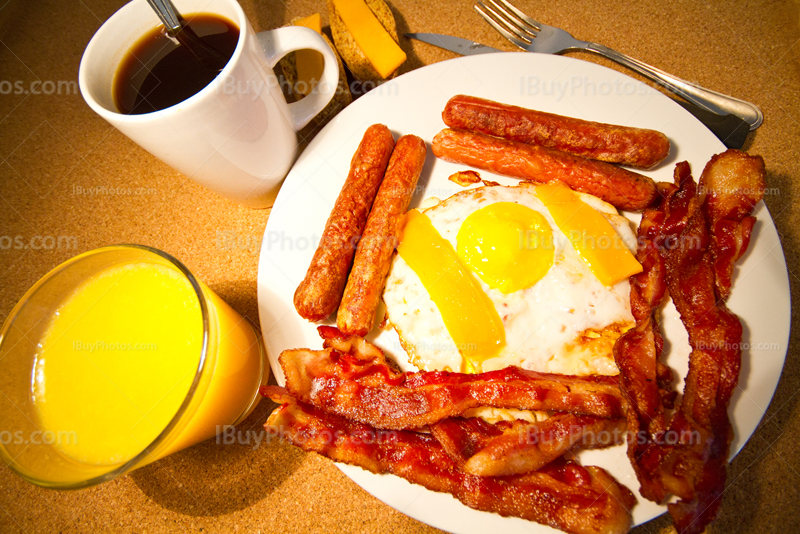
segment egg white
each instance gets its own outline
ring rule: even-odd
[[[457,249],[456,237],[464,219],[475,211],[496,202],[516,202],[542,214],[553,229],[554,261],[547,274],[533,286],[508,294],[491,288],[472,272],[475,278],[494,304],[505,328],[506,345],[499,355],[483,362],[483,370],[488,371],[514,365],[535,371],[579,375],[614,375],[618,373],[611,351],[614,339],[634,323],[629,302],[630,287],[627,278],[610,288],[603,285],[579,256],[565,235],[558,227],[547,209],[534,193],[536,185],[523,183],[515,187],[501,186],[481,187],[462,191],[423,211],[438,232]],[[400,256],[396,254],[383,293],[388,322],[397,332],[411,363],[421,369],[462,371],[462,359],[458,348],[446,329],[442,316],[417,275]],[[627,219],[617,213],[614,207],[593,196],[580,194],[582,200],[602,213],[631,251],[635,250],[636,238]]]

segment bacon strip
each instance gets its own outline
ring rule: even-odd
[[[667,425],[665,410],[673,407],[676,394],[671,388],[672,374],[668,367],[660,361],[664,342],[658,327],[656,312],[666,293],[666,267],[657,242],[661,243],[660,232],[666,218],[665,210],[660,206],[645,210],[639,225],[637,259],[643,266],[642,272],[630,278],[631,290],[630,296],[632,313],[636,322],[636,326],[618,338],[614,348],[615,361],[619,369],[620,388],[628,401],[626,413],[628,434],[628,456],[641,484],[640,493],[649,500],[661,502],[668,496],[657,475],[658,458],[651,457],[661,451],[652,446],[663,438]],[[677,193],[677,186],[662,186],[661,193],[666,199]]]
[[[568,412],[611,418],[623,417],[622,405],[623,400],[615,377],[592,376],[584,377],[539,373],[514,367],[478,374],[465,374],[440,371],[401,373],[389,367],[382,353],[373,347],[367,355],[356,348],[369,344],[362,340],[349,341],[340,334],[331,334],[331,326],[320,332],[326,338],[324,351],[304,349],[286,350],[278,357],[286,378],[286,388],[298,399],[322,409],[378,428],[401,429],[415,429],[458,415],[471,408],[482,406]],[[350,352],[342,352],[334,347],[345,348]]]
[[[506,421],[490,424],[479,418],[449,418],[433,425],[429,428],[447,453],[465,472],[480,476],[502,476],[522,474],[538,470],[568,451],[583,448],[599,448],[621,443],[625,438],[625,421],[621,419],[609,419],[569,414],[556,414],[546,420],[534,423],[520,420],[512,422]]]
[[[706,166],[701,176],[699,187],[701,192],[707,193],[704,208],[711,233],[717,296],[726,300],[730,291],[734,264],[747,250],[752,230],[756,219],[749,215],[764,195],[766,184],[764,162],[760,157],[751,157],[742,152],[729,150],[722,154],[714,156]]]
[[[763,160],[734,150],[713,157],[704,170],[698,189],[685,162],[676,167],[676,189],[669,192],[656,210],[660,214],[650,219],[659,221],[651,228],[664,263],[667,288],[689,334],[691,352],[683,399],[663,435],[652,431],[652,421],[663,428],[664,415],[657,405],[639,402],[637,397],[652,396],[653,386],[642,381],[661,352],[655,337],[641,339],[638,345],[633,334],[621,337],[614,349],[620,366],[622,389],[634,400],[630,405],[637,413],[627,421],[648,422],[646,447],[629,448],[629,454],[642,484],[642,495],[661,502],[670,492],[682,499],[668,506],[678,533],[700,534],[716,515],[725,485],[727,458],[733,433],[727,411],[729,401],[738,382],[741,359],[742,326],[738,319],[723,303],[729,292],[734,261],[745,252],[754,221],[748,215],[763,195],[765,185]],[[654,296],[658,291],[659,277],[655,276],[648,289]],[[637,329],[653,318],[637,316]]]
[[[675,248],[667,253],[667,283],[674,303],[689,334],[689,342],[692,349],[683,400],[669,427],[675,435],[692,437],[671,450],[661,465],[662,480],[668,489],[683,500],[668,506],[676,527],[682,533],[701,533],[717,514],[725,484],[727,460],[733,433],[727,411],[730,399],[737,385],[741,362],[742,327],[740,321],[723,303],[730,290],[733,262],[745,252],[754,220],[748,216],[765,191],[765,173],[763,160],[735,150],[729,150],[709,160],[700,179],[700,191],[707,194],[701,210],[691,213]],[[720,228],[732,229],[740,238],[734,239]],[[703,244],[703,250],[690,246],[692,242]]]
[[[541,471],[514,477],[479,477],[461,472],[433,436],[409,431],[397,430],[380,430],[327,413],[298,401],[281,388],[269,386],[263,390],[273,400],[283,404],[270,415],[265,426],[270,435],[278,435],[306,451],[316,452],[336,461],[356,465],[375,473],[391,473],[435,491],[449,493],[471,508],[526,519],[577,534],[611,534],[627,532],[631,525],[630,508],[636,503],[633,495],[602,469],[595,467],[583,467],[573,462],[562,461],[554,462]]]

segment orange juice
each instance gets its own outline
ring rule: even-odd
[[[183,406],[184,413],[171,427],[170,436],[137,465],[142,465],[214,435],[218,425],[230,424],[244,416],[255,401],[262,371],[261,347],[252,327],[207,287],[200,283],[203,300],[185,275],[169,264],[133,261],[114,265],[82,281],[56,310],[38,344],[31,384],[33,402],[42,429],[56,435],[67,432],[75,438],[54,444],[54,448],[69,461],[92,466],[119,466],[133,459],[160,436]]]

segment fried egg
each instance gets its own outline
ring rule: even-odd
[[[628,276],[641,268],[631,254],[637,243],[629,221],[618,213],[614,207],[591,195],[557,190],[564,203],[555,202],[552,187],[522,183],[517,186],[493,186],[464,190],[409,218],[383,291],[387,322],[397,333],[410,362],[422,370],[447,370],[465,372],[489,371],[513,365],[536,371],[576,375],[617,375],[612,351],[615,340],[635,323],[630,311]],[[608,236],[595,235],[589,228],[578,239],[561,229],[581,218],[573,214],[572,205],[576,203],[609,223],[608,230],[624,255],[599,260],[591,255]],[[453,270],[440,270],[447,262],[453,262]]]

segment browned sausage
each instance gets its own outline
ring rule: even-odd
[[[657,192],[655,184],[650,178],[607,163],[580,158],[565,153],[535,145],[529,145],[462,130],[445,129],[434,137],[432,145],[434,154],[443,160],[472,166],[498,174],[544,183],[560,181],[575,190],[596,196],[621,209],[642,210],[656,198]]]
[[[379,190],[356,254],[353,267],[348,279],[337,317],[337,327],[347,335],[364,336],[372,329],[381,293],[390,265],[393,252],[399,241],[399,225],[413,195],[425,161],[426,147],[423,140],[413,135],[405,135],[398,140],[388,166],[384,180]]]
[[[318,321],[327,317],[336,310],[339,305],[356,249],[357,242],[362,233],[394,146],[394,138],[386,125],[376,124],[367,129],[356,152],[351,161],[349,173],[327,221],[322,237],[304,279],[298,287],[294,295],[294,304],[297,311],[302,317],[310,321]]]
[[[449,100],[442,114],[445,124],[452,128],[469,130],[514,141],[539,145],[582,157],[641,168],[651,168],[668,156],[670,148],[669,140],[663,133],[653,130],[594,122],[504,104],[466,95],[457,95]]]

